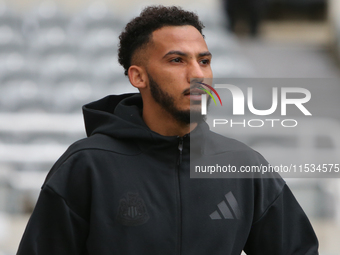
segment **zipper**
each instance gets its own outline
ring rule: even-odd
[[[178,228],[178,243],[177,250],[176,254],[180,255],[181,254],[181,250],[182,232],[182,218],[181,197],[180,178],[180,166],[182,161],[183,143],[183,137],[178,137],[179,141],[178,146],[178,156],[176,172],[177,176],[177,192],[178,212],[178,222],[177,220]]]
[[[183,137],[179,137],[179,142],[178,146],[179,154],[177,165],[179,166],[181,164],[182,160],[183,144]]]

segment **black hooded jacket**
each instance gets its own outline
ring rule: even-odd
[[[220,136],[210,131],[206,123],[202,123],[188,135],[181,137],[165,137],[150,130],[142,120],[142,101],[139,94],[128,94],[117,96],[110,96],[87,105],[83,108],[86,127],[88,137],[73,144],[55,164],[49,173],[43,186],[35,209],[30,219],[20,245],[17,255],[171,255],[239,255],[243,249],[249,255],[310,255],[318,254],[318,242],[309,221],[282,178],[199,179],[190,178],[189,164],[190,158],[189,152],[191,139],[191,150],[202,158],[221,157],[226,165],[258,165],[267,163],[262,156],[240,142]]]

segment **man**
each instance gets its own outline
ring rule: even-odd
[[[173,7],[159,7],[147,8],[127,25],[120,37],[119,59],[132,85],[139,89],[140,93],[106,97],[83,107],[88,138],[73,144],[53,167],[44,183],[38,202],[29,222],[19,248],[18,255],[44,254],[53,255],[143,254],[154,255],[193,254],[236,255],[244,251],[248,254],[317,254],[318,243],[310,223],[282,179],[261,179],[255,178],[233,179],[190,179],[189,166],[189,150],[197,152],[199,158],[208,159],[216,157],[232,164],[259,164],[265,161],[259,154],[235,140],[224,138],[211,132],[204,121],[197,119],[190,121],[190,112],[200,113],[201,90],[197,86],[213,76],[210,65],[211,55],[202,35],[202,25],[195,14]],[[190,148],[189,138],[197,142]]]

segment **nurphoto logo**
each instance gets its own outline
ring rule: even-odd
[[[247,101],[243,92],[238,86],[230,84],[216,84],[214,88],[204,83],[200,83],[215,93],[219,100],[222,107],[222,101],[219,95],[215,89],[225,89],[231,93],[232,99],[232,114],[235,116],[245,115],[245,106],[247,106],[250,113],[257,116],[269,116],[279,109],[280,109],[280,116],[287,116],[287,105],[294,105],[304,116],[312,116],[311,112],[303,105],[310,101],[311,97],[311,93],[308,89],[297,87],[281,87],[279,91],[278,87],[273,87],[271,92],[271,104],[270,108],[264,109],[255,109],[254,102],[253,87],[247,87]],[[273,128],[276,122],[280,122],[282,127],[294,127],[298,125],[297,120],[293,119],[258,119],[251,119],[247,121],[237,122],[230,120],[221,118],[213,120],[213,127],[220,125],[231,124],[231,128],[233,123],[239,125],[254,127],[260,127],[264,126],[266,122],[270,123]],[[207,115],[207,94],[210,96],[217,106],[215,98],[207,89],[201,88],[203,90],[207,93],[202,95],[201,106],[201,115]],[[300,98],[292,98],[288,96],[292,94],[298,94]],[[280,96],[278,95],[280,90]]]
[[[202,115],[206,115],[207,113],[207,99],[206,94],[202,94],[201,105],[201,113]],[[211,86],[207,84],[202,82],[197,82],[200,84],[207,87],[208,88],[215,93],[215,94],[218,98],[221,105],[222,107],[222,102],[220,97],[216,90]],[[202,87],[198,88],[204,91],[211,97],[215,104],[216,105],[217,105],[216,101],[214,97],[211,93],[211,92],[204,88],[200,88]]]

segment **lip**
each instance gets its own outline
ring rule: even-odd
[[[183,94],[191,100],[196,101],[201,101],[201,96],[202,94],[206,94],[203,90],[196,88],[192,88],[194,89],[190,89],[187,93]]]

